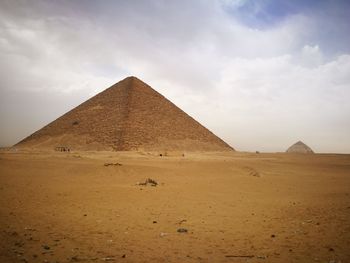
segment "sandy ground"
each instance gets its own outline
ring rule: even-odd
[[[81,152],[64,153],[2,152],[0,156],[0,262],[228,262],[350,262],[350,155],[306,155],[233,153],[191,154],[163,157],[137,153]],[[149,178],[156,180],[160,184],[156,187],[135,185]],[[118,163],[123,165],[104,166],[104,163]],[[187,229],[187,233],[176,232],[181,228]]]

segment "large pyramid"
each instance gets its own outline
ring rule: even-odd
[[[302,142],[300,141],[298,141],[298,142],[289,147],[286,152],[289,153],[314,153],[312,149],[308,146]]]
[[[106,150],[127,151],[131,150],[168,151],[211,151],[234,150],[230,146],[196,121],[156,91],[136,77],[128,77],[93,97],[18,143],[16,146],[36,148],[46,148],[51,149],[62,146],[80,150]]]

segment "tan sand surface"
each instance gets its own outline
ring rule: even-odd
[[[146,153],[80,152],[63,153],[53,152],[17,152],[3,151],[0,155],[0,262],[203,262],[350,262],[350,155],[315,155],[228,153],[186,153],[184,157],[178,154],[163,157]],[[136,182],[144,182],[149,177],[159,182],[157,186],[139,186]],[[181,228],[187,229],[187,233],[176,232]],[[106,162],[123,164],[105,166]]]

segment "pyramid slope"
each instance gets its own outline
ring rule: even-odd
[[[289,153],[314,153],[312,149],[308,146],[302,142],[300,141],[298,141],[298,142],[289,147],[286,152]]]
[[[128,77],[93,97],[18,143],[17,146],[40,148],[51,148],[59,146],[66,146],[73,149],[88,150],[115,150],[119,151],[138,150],[164,150],[211,151],[234,150],[231,147],[149,86],[135,77]]]

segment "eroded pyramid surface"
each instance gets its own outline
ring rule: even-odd
[[[119,151],[138,150],[152,150],[211,151],[232,150],[234,149],[203,126],[145,83],[135,77],[128,77],[86,101],[28,137],[16,145],[20,146],[50,148],[65,146],[72,149],[87,150],[115,150]]]

